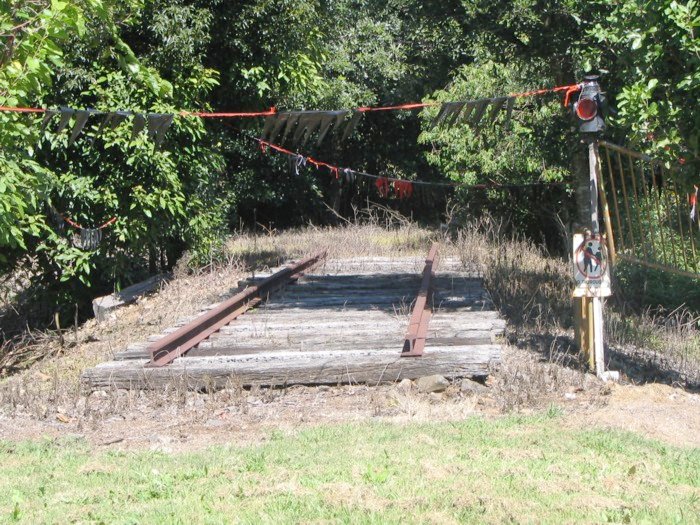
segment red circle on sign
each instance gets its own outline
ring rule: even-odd
[[[596,265],[599,269],[595,272],[598,273],[597,277],[602,277],[606,270],[607,262],[607,258],[605,252],[606,248],[601,235],[591,235],[593,236],[586,237],[576,250],[574,258],[574,262],[582,275],[587,278],[590,277],[589,273],[586,268],[585,261],[586,258],[590,258]],[[579,259],[579,255],[584,253],[588,243],[597,242],[602,256],[599,258],[592,254],[583,257],[584,264],[582,269]]]

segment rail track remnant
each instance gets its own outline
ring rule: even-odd
[[[437,259],[438,243],[434,243],[431,248],[425,262],[425,266],[423,271],[421,285],[413,310],[401,355],[405,357],[422,356],[424,351],[428,331],[428,327],[431,316],[430,302],[432,298],[432,281],[437,264]]]
[[[299,264],[276,269],[247,281],[238,294],[195,320],[198,328],[188,319],[145,342],[134,343],[114,355],[113,360],[84,371],[82,378],[89,389],[111,388],[154,389],[166,387],[174,381],[193,389],[225,388],[229,385],[243,386],[328,385],[363,383],[371,385],[437,374],[450,378],[485,376],[500,359],[501,346],[497,339],[504,332],[505,322],[494,309],[477,271],[465,267],[459,258],[441,257],[440,271],[436,273],[437,247],[433,245],[427,260],[415,257],[359,257],[325,260],[322,270],[312,268],[315,258],[306,259]],[[407,339],[413,351],[422,351],[422,357],[403,359]],[[153,361],[158,359],[168,365],[154,366]]]
[[[287,266],[256,285],[251,286],[227,300],[215,308],[203,314],[166,337],[155,342],[148,348],[151,353],[151,360],[145,365],[149,367],[159,367],[171,363],[177,358],[183,355],[198,344],[250,309],[260,304],[267,296],[299,278],[304,271],[314,266],[328,255],[323,251],[296,263]]]

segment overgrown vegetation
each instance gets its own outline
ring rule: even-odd
[[[698,146],[698,4],[694,1],[617,2],[507,1],[462,0],[418,2],[411,0],[225,2],[81,0],[77,1],[5,2],[0,9],[0,37],[5,44],[0,57],[0,105],[90,108],[169,112],[181,110],[291,108],[342,108],[430,99],[474,98],[573,82],[589,69],[607,70],[603,81],[619,112],[609,120],[612,138],[668,160],[682,155],[694,167]],[[40,116],[0,113],[0,272],[23,272],[25,293],[42,294],[46,309],[33,317],[41,326],[59,310],[65,323],[73,317],[76,303],[84,313],[90,296],[128,284],[146,273],[170,269],[184,250],[190,250],[193,267],[203,262],[228,229],[257,222],[276,228],[338,221],[323,202],[347,218],[353,206],[377,195],[371,183],[340,187],[338,181],[307,169],[298,177],[291,174],[284,159],[260,156],[247,134],[259,131],[259,122],[231,125],[178,116],[161,149],[142,138],[132,140],[126,127],[97,134],[98,122],[90,122],[82,138],[69,147],[67,136],[41,127]],[[575,141],[557,97],[524,100],[516,109],[511,128],[430,130],[431,109],[420,115],[384,112],[365,117],[356,135],[344,144],[326,143],[307,152],[336,164],[396,177],[479,182],[557,181],[571,177],[570,154]],[[455,197],[477,209],[487,207],[509,218],[513,230],[562,249],[557,221],[568,225],[573,215],[571,195],[558,187],[529,192],[461,192]],[[51,219],[50,206],[89,228],[117,216],[98,249],[87,252],[72,245],[72,229]],[[438,221],[445,191],[428,194],[428,201],[384,202],[418,218]]]
[[[0,359],[1,374],[14,375],[0,383],[0,405],[13,413],[30,413],[41,419],[54,418],[58,407],[78,419],[97,417],[87,405],[78,379],[84,369],[107,359],[126,346],[161,331],[202,308],[232,294],[241,278],[324,248],[334,258],[371,256],[424,257],[433,239],[442,241],[441,255],[461,258],[466,268],[481,272],[496,306],[509,321],[508,342],[537,357],[534,362],[516,362],[505,366],[497,385],[499,407],[505,411],[541,404],[557,393],[560,397],[573,385],[582,384],[585,369],[573,341],[571,299],[571,270],[567,260],[552,256],[531,241],[508,238],[491,219],[439,234],[419,226],[385,208],[357,211],[357,220],[341,227],[307,227],[295,230],[259,232],[255,235],[237,235],[211,253],[208,265],[191,275],[185,257],[175,269],[176,278],[165,285],[159,293],[123,310],[114,321],[99,324],[94,321],[56,331],[27,333],[16,345],[6,345]],[[635,311],[613,300],[608,302],[606,328],[613,368],[621,371],[628,382],[661,381],[693,388],[700,386],[700,334],[694,319],[677,311],[669,317],[656,312]]]
[[[73,403],[72,394],[79,390],[78,378],[84,368],[95,365],[115,351],[140,337],[145,338],[155,330],[162,330],[208,305],[230,295],[241,278],[279,265],[291,259],[306,256],[313,251],[326,250],[331,257],[373,256],[423,256],[435,235],[388,209],[358,211],[358,222],[348,224],[344,227],[309,227],[281,232],[272,231],[236,235],[220,246],[213,246],[206,258],[207,264],[193,272],[189,265],[189,253],[185,255],[174,269],[174,279],[164,285],[154,298],[145,298],[118,318],[114,323],[99,324],[93,319],[81,326],[77,323],[68,323],[59,329],[25,332],[21,337],[0,347],[0,376],[19,372],[38,360],[57,356],[38,368],[48,376],[60,375],[60,394]],[[28,388],[42,399],[55,394],[46,382]],[[17,331],[24,327],[27,311],[16,315]],[[64,359],[70,364],[63,367]]]
[[[698,281],[681,275],[675,275],[668,272],[652,269],[621,261],[616,270],[616,274],[618,285],[616,291],[619,296],[618,304],[626,304],[629,308],[639,311],[653,305],[653,309],[659,309],[668,313],[685,310],[692,316],[700,315],[700,290]]]
[[[548,254],[544,247],[524,238],[513,238],[501,231],[501,225],[489,217],[456,231],[454,246],[467,264],[475,263],[482,269],[485,283],[496,305],[511,325],[511,342],[518,346],[539,352],[543,359],[579,369],[585,369],[573,339],[573,316],[571,294],[573,283],[571,266],[569,260]],[[605,325],[611,368],[618,369],[633,382],[660,381],[695,388],[700,387],[700,318],[694,300],[696,288],[688,285],[688,280],[659,272],[658,280],[637,267],[621,265],[615,273],[615,294],[607,301]]]

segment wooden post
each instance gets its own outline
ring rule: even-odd
[[[593,362],[589,361],[589,367],[593,364],[597,375],[600,379],[606,380],[611,379],[616,380],[620,377],[618,372],[605,372],[605,365],[604,336],[603,297],[597,296],[589,299],[591,314],[592,327],[589,336],[590,346]],[[591,213],[591,228],[593,234],[600,234],[598,211],[599,182],[602,178],[598,139],[593,139],[588,143],[589,153],[590,185]]]
[[[598,183],[600,171],[600,159],[598,146],[598,142],[594,139],[588,143],[589,161],[589,180],[590,210],[590,216],[591,234],[598,235],[600,231],[598,212]]]
[[[593,345],[593,334],[594,330],[593,319],[593,311],[591,299],[586,297],[574,297],[575,339],[581,353],[590,370],[595,372],[595,353]]]
[[[580,350],[590,370],[595,372],[599,377],[603,378],[604,368],[603,306],[601,298],[597,297],[574,298],[574,314],[575,336]],[[600,173],[600,160],[597,139],[589,136],[586,140],[588,151],[588,179],[587,184],[579,183],[579,192],[588,195],[579,195],[579,202],[586,207],[586,217],[590,234],[599,236],[600,230],[598,207]]]
[[[587,330],[586,334],[587,338],[585,342],[586,346],[586,361],[591,372],[596,372],[596,360],[595,337],[595,321],[593,299],[587,297],[585,300],[586,314]]]
[[[589,298],[591,316],[590,320],[591,324],[589,335],[589,367],[592,363],[595,371],[599,378],[603,378],[604,366],[603,309],[602,300],[598,297]],[[598,212],[598,182],[600,179],[600,158],[597,138],[588,143],[589,160],[590,202],[590,211],[591,231],[594,236],[600,234],[600,228]]]
[[[573,230],[580,233],[585,229],[589,228],[589,211],[590,201],[588,197],[589,185],[589,167],[587,147],[584,141],[578,139],[572,146],[572,171],[576,181],[576,206],[578,211]],[[573,309],[573,321],[575,333],[575,340],[582,355],[588,362],[589,339],[588,306],[586,297],[572,297]]]
[[[574,338],[580,352],[584,352],[585,345],[584,342],[584,333],[582,320],[583,318],[582,306],[583,302],[583,298],[573,297],[572,300],[573,312]]]
[[[589,367],[594,363],[596,375],[602,379],[606,379],[605,372],[604,338],[603,329],[603,301],[601,297],[594,297],[590,299],[591,304],[593,325],[593,333],[590,334],[592,341],[592,349],[591,356],[593,359],[589,359]]]

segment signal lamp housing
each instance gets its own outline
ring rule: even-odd
[[[599,133],[605,130],[605,123],[602,115],[606,106],[605,94],[601,92],[598,75],[587,75],[584,79],[578,99],[573,105],[574,114],[576,118],[580,132],[585,133]]]

